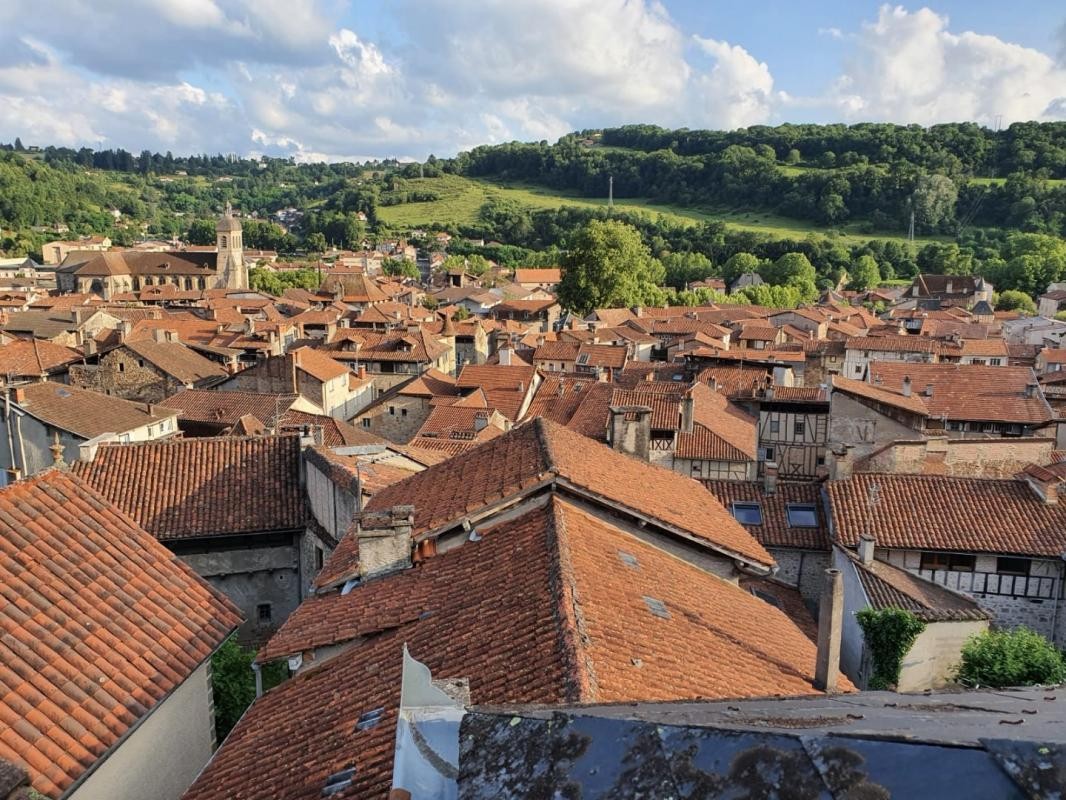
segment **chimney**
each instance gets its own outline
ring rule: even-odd
[[[836,693],[838,689],[843,609],[843,582],[840,570],[831,568],[825,570],[824,583],[819,606],[817,650],[815,677],[815,687],[828,693]]]
[[[681,404],[681,431],[684,433],[692,433],[694,422],[694,401],[690,392],[683,397]]]
[[[255,333],[255,320],[248,316],[245,320],[245,333],[250,335]]]
[[[83,349],[84,355],[89,356],[97,354],[97,344],[94,338],[91,336],[83,340]]]
[[[934,388],[933,384],[927,384],[925,388],[925,392],[924,393],[926,397],[932,397],[934,392]]]
[[[651,408],[647,406],[610,406],[610,444],[614,450],[638,457],[645,461],[649,460],[650,450],[650,438]]]
[[[776,461],[769,461],[764,463],[764,494],[768,495],[775,495],[779,469]]]
[[[132,334],[132,323],[128,320],[121,320],[119,328],[119,339],[121,343]]]
[[[631,309],[635,317],[641,318],[643,315],[643,307],[639,305],[635,306]]]
[[[153,331],[153,338],[155,342],[165,342],[168,340],[167,336],[167,332],[163,329],[159,328],[155,328]]]
[[[366,365],[359,365],[357,373],[359,379],[365,379],[367,374]]]
[[[357,518],[355,534],[358,540],[359,570],[361,578],[369,578],[408,568],[412,565],[412,537],[414,518],[414,505],[398,505],[385,512],[364,512]]]
[[[509,347],[506,347],[499,350],[499,365],[511,365],[511,351]]]
[[[858,545],[858,553],[861,563],[865,565],[869,565],[873,562],[875,555],[875,541],[874,537],[864,532],[860,537]]]
[[[1024,394],[1025,398],[1033,398],[1037,392],[1038,386],[1035,382],[1031,382],[1026,385],[1024,390]]]
[[[833,457],[831,475],[832,480],[844,480],[852,478],[854,462],[851,445],[841,444],[833,448],[831,451]]]
[[[23,387],[16,387],[14,390],[14,402],[21,405],[26,401],[25,390]]]
[[[904,376],[902,384],[902,395],[905,397],[910,397],[912,393],[912,385],[911,380],[909,376]]]
[[[1061,480],[1056,475],[1035,465],[1029,467],[1019,476],[1024,478],[1035,495],[1047,505],[1057,505],[1058,497],[1058,487]]]

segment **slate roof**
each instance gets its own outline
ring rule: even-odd
[[[76,462],[74,472],[141,525],[160,540],[298,529],[306,525],[308,515],[300,480],[300,443],[298,435],[198,438],[99,447],[92,462]]]
[[[701,480],[702,485],[728,510],[736,502],[754,502],[760,505],[762,516],[762,524],[744,526],[765,548],[789,548],[825,551],[830,549],[829,529],[820,495],[820,484],[778,481],[774,494],[766,495],[762,481]],[[813,527],[790,526],[787,513],[790,504],[814,505],[817,525]]]
[[[856,473],[850,479],[826,482],[837,538],[844,545],[855,547],[867,524],[879,547],[900,548],[972,553],[996,553],[1057,558],[1066,550],[1066,504],[1047,505],[1037,496],[1025,481],[938,476]],[[878,485],[878,500],[871,510],[869,504],[870,486]]]
[[[174,418],[175,412],[168,408],[132,402],[97,392],[52,382],[38,382],[24,385],[17,390],[23,394],[24,399],[18,403],[23,410],[52,427],[67,431],[87,440],[105,433],[121,433]]]
[[[35,790],[54,798],[64,793],[213,652],[241,621],[238,609],[129,518],[76,478],[54,470],[0,489],[0,758],[28,770]]]
[[[672,556],[557,495],[512,519],[481,530],[481,539],[426,559],[414,568],[355,588],[348,594],[313,596],[297,610],[261,653],[261,659],[275,658],[327,641],[343,642],[366,635],[345,653],[267,693],[248,712],[184,799],[318,798],[327,776],[348,765],[356,766],[353,786],[338,797],[386,797],[390,784],[403,643],[439,677],[467,677],[473,703],[607,702],[812,693],[815,646],[783,613],[740,588]],[[382,707],[381,720],[375,727],[355,732],[360,713]],[[665,617],[652,613],[647,597],[664,603]]]
[[[586,437],[543,419],[535,419],[471,450],[458,458],[431,467],[406,480],[388,487],[373,498],[365,509],[371,511],[409,504],[415,507],[415,537],[422,537],[452,525],[465,516],[508,497],[525,493],[537,486],[561,481],[612,504],[642,515],[705,544],[761,566],[771,567],[773,559],[697,482],[676,473],[591,443]],[[358,569],[358,547],[354,536],[344,538],[316,579],[316,586],[325,587],[346,579]]]

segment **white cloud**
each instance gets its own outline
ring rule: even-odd
[[[700,48],[715,60],[715,65],[709,72],[698,76],[695,81],[695,94],[704,123],[724,130],[768,122],[778,103],[786,98],[773,92],[774,81],[767,64],[758,61],[742,47],[716,40],[694,37]]]
[[[854,38],[856,48],[830,95],[830,100],[846,118],[888,120],[904,123],[930,124],[947,121],[975,120],[987,124],[1000,117],[1006,123],[1021,120],[1035,120],[1062,117],[1061,107],[1066,96],[1066,71],[1045,53],[974,32],[950,33],[947,18],[925,7],[915,12],[887,5],[881,7],[877,20],[863,25]]]

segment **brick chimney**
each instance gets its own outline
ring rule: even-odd
[[[355,535],[358,539],[360,577],[369,578],[412,567],[412,538],[414,519],[414,507],[410,505],[398,505],[385,512],[364,512],[357,518]]]
[[[774,461],[769,461],[764,463],[764,493],[767,495],[775,495],[779,471],[778,464]]]
[[[831,568],[825,570],[823,588],[820,600],[818,619],[818,633],[815,678],[815,687],[829,693],[836,693],[838,689],[843,610],[843,582],[840,570]]]

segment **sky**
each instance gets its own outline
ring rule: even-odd
[[[569,131],[630,123],[651,123],[669,127],[729,129],[757,124],[885,121],[923,124],[972,120],[991,126],[1026,120],[1066,120],[1066,6],[1059,0],[943,0],[930,5],[883,5],[855,0],[732,2],[711,0],[4,0],[0,4],[0,142],[79,147],[293,157],[300,161],[449,156],[475,146],[517,140],[554,140]]]

